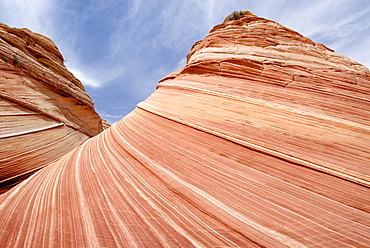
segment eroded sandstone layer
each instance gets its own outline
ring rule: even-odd
[[[102,131],[102,120],[94,110],[93,103],[81,84],[66,68],[63,63],[63,58],[55,44],[47,37],[34,33],[27,29],[20,29],[12,28],[4,24],[0,24],[0,194],[37,171],[59,158],[86,140]]]
[[[281,25],[246,12],[242,19],[228,20],[215,27],[205,39],[195,44],[188,56],[188,65],[163,79],[154,93],[131,113],[102,133],[90,139],[55,163],[45,168],[31,178],[0,197],[0,242],[10,247],[268,247],[364,247],[370,245],[370,151],[370,107],[370,74],[367,68]]]

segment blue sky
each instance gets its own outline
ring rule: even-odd
[[[222,22],[225,17],[234,10],[249,10],[259,16],[276,21],[285,26],[293,29],[317,42],[321,43],[352,59],[370,67],[370,0],[149,0],[0,0],[0,21],[13,27],[25,27],[49,37],[56,43],[63,55],[68,68],[83,84],[95,103],[95,107],[99,114],[111,124],[117,121],[134,109],[139,102],[144,100],[153,92],[158,81],[163,77],[184,65],[186,55],[194,43],[206,36],[212,27]]]

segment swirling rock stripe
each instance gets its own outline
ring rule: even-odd
[[[282,160],[208,133],[168,119],[138,108],[128,116],[98,136],[91,139],[56,163],[44,169],[16,188],[1,196],[1,241],[11,247],[53,246],[106,247],[122,246],[127,247],[246,247],[263,246],[274,247],[333,246],[342,247],[347,245],[364,246],[370,242],[369,191],[363,186]]]
[[[16,104],[0,98],[0,189],[0,193],[5,192],[13,186],[17,184],[38,170],[57,160],[57,159],[88,139],[87,135],[77,132],[73,129],[65,126],[64,124],[22,107]]]

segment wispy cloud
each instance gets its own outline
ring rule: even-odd
[[[11,0],[13,1],[5,0],[0,0],[1,6],[0,12],[1,14],[1,18],[7,20],[7,24],[12,26],[19,27],[26,27],[30,29],[35,32],[50,36],[53,34],[53,12],[55,12],[55,0]]]
[[[77,62],[71,63],[73,62],[66,61],[66,65],[69,71],[71,71],[76,78],[77,78],[86,86],[94,88],[99,88],[112,81],[121,75],[125,68],[121,66],[112,66],[111,70],[103,68],[97,68]]]
[[[70,72],[84,84],[82,85],[89,86],[94,88],[98,88],[101,84],[98,79],[91,77],[91,75],[87,74],[83,71],[77,68],[70,68],[70,67],[68,68]]]

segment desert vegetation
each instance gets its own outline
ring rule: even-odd
[[[245,11],[235,11],[229,16],[229,20],[236,20],[244,16],[245,15]]]

